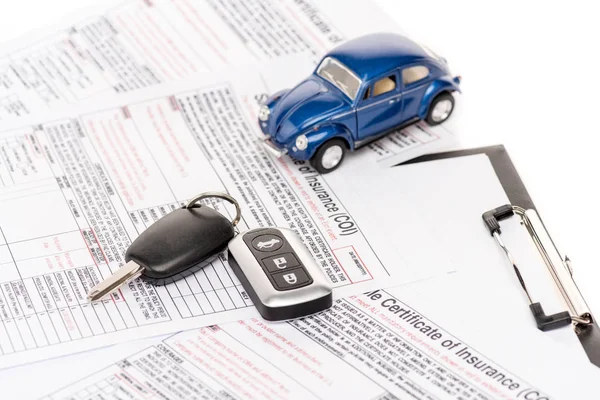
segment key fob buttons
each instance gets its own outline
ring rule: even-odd
[[[283,272],[276,273],[271,275],[275,283],[276,288],[280,290],[288,290],[293,289],[304,286],[311,280],[304,268],[295,268],[291,270]]]
[[[233,271],[243,286],[262,317],[270,321],[279,321],[306,316],[329,308],[332,303],[332,286],[299,235],[287,228],[258,228],[239,234],[229,242],[228,261]],[[275,243],[270,240],[274,238],[282,239],[282,243]]]
[[[248,232],[243,235],[243,240],[259,263],[274,288],[279,291],[285,291],[300,288],[311,284],[313,280],[308,272],[300,262],[291,245],[281,237],[281,233],[277,229],[267,228]]]
[[[272,234],[261,234],[255,237],[251,242],[253,249],[259,252],[272,252],[276,251],[280,249],[284,243],[284,240],[280,236]]]
[[[279,254],[269,257],[262,259],[262,263],[269,273],[273,273],[291,269],[300,266],[300,264],[296,257],[294,253],[282,253],[284,254]]]

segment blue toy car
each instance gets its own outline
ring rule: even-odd
[[[354,150],[400,127],[422,120],[436,126],[448,119],[454,109],[454,99],[451,93],[459,90],[460,78],[451,76],[445,59],[439,57],[428,49],[401,35],[385,33],[364,36],[347,42],[329,52],[320,62],[312,75],[292,89],[284,90],[271,95],[261,107],[258,117],[266,149],[278,156],[288,154],[295,159],[310,160],[312,166],[321,173],[331,172],[340,165],[347,150]]]

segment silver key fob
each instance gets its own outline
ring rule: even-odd
[[[239,234],[229,242],[229,263],[263,318],[270,321],[278,321],[302,317],[327,309],[332,305],[332,288],[327,279],[298,235],[293,230],[282,228],[259,228]]]

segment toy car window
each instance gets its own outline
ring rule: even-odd
[[[362,83],[355,73],[343,64],[334,58],[330,57],[326,57],[319,66],[317,70],[317,74],[331,83],[339,89],[352,100],[354,100]]]
[[[425,78],[429,75],[429,69],[424,66],[415,66],[404,69],[402,72],[402,77],[404,85],[408,85],[419,81]]]
[[[363,100],[365,100],[369,98],[371,93],[371,87],[368,87],[363,97]]]
[[[373,89],[372,98],[386,93],[395,90],[397,86],[396,81],[396,75],[394,74],[379,80],[373,85]]]

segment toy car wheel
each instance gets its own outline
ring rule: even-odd
[[[346,150],[346,143],[340,139],[331,139],[322,145],[317,151],[310,161],[311,165],[320,173],[323,174],[331,172],[337,168],[341,163],[344,157]]]
[[[454,108],[454,97],[450,93],[446,92],[437,96],[433,101],[430,107],[428,114],[426,118],[426,122],[430,125],[434,126],[442,123],[448,119],[452,113]]]

